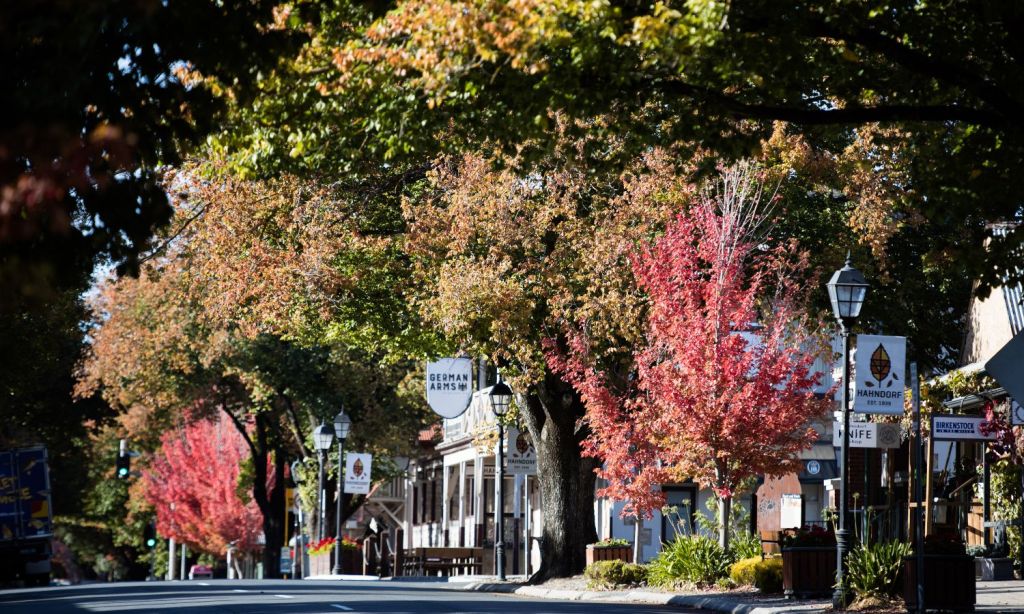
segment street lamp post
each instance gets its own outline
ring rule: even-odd
[[[336,534],[334,575],[342,574],[341,552],[342,531],[342,505],[344,476],[343,461],[343,454],[344,444],[349,434],[352,421],[342,409],[336,416],[334,420],[334,428],[338,443],[338,475],[336,495]]]
[[[314,429],[313,436],[314,446],[317,451],[319,464],[318,481],[318,520],[319,526],[318,539],[323,539],[325,535],[326,511],[324,487],[324,455],[326,451],[330,449],[334,435],[333,427],[327,425],[322,422],[319,426]]]
[[[844,584],[844,572],[845,556],[849,548],[850,531],[846,512],[848,491],[849,413],[849,346],[850,329],[858,318],[869,286],[862,274],[851,266],[850,258],[848,253],[844,267],[834,273],[827,285],[829,295],[834,314],[839,324],[843,347],[842,356],[841,408],[843,416],[840,461],[840,474],[841,484],[839,504],[839,527],[836,532],[837,552],[836,587],[833,596],[833,607],[838,610],[845,609],[847,602]]]
[[[504,438],[504,426],[502,420],[510,408],[513,392],[505,382],[499,382],[490,388],[489,397],[492,410],[497,419],[498,431],[498,439],[496,464],[497,484],[497,492],[495,510],[495,560],[499,579],[504,581],[506,578],[504,560],[504,521],[503,517],[504,489],[504,456],[503,452]]]

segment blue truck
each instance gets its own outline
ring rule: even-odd
[[[41,446],[32,447],[0,451],[0,581],[19,581],[29,586],[48,585],[51,569],[51,543],[53,529],[47,449]]]

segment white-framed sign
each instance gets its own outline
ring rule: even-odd
[[[1024,425],[1024,407],[1019,404],[1014,400],[1010,398],[1010,403],[1011,425],[1015,426]]]
[[[359,453],[347,452],[345,455],[345,474],[344,493],[353,494],[368,494],[370,489],[372,469],[372,455],[367,453]]]
[[[798,494],[781,494],[781,528],[785,529],[794,528],[799,528],[803,526],[802,509],[802,495]]]
[[[468,358],[444,358],[426,364],[426,385],[427,401],[433,411],[444,418],[453,419],[465,412],[469,405],[472,397],[472,361]]]
[[[986,422],[985,418],[973,416],[932,415],[932,436],[937,440],[995,440],[994,434],[982,434],[981,425]]]
[[[853,410],[857,412],[879,414],[902,415],[904,411],[904,403],[906,380],[905,372],[906,338],[902,337],[870,335],[858,335],[855,365],[855,382]]]
[[[514,427],[508,427],[506,433],[506,441],[505,464],[507,473],[511,475],[535,475],[537,471],[537,458],[536,451],[530,439],[529,434]]]
[[[900,426],[896,424],[861,422],[850,422],[850,429],[849,446],[856,448],[889,449],[900,447],[902,438]],[[840,447],[842,438],[842,424],[838,422],[833,422],[833,446]]]

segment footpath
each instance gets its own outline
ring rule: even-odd
[[[586,602],[629,603],[675,606],[734,614],[751,614],[816,613],[833,612],[829,600],[788,600],[780,596],[761,595],[755,591],[706,592],[683,594],[639,589],[598,591],[532,586],[517,581],[501,582],[492,576],[456,576],[445,578],[384,578],[385,581],[440,584],[451,590],[512,594],[533,598]],[[1024,613],[1024,581],[978,582],[976,612]],[[311,580],[362,580],[377,579],[366,576],[317,576]]]

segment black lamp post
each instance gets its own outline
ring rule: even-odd
[[[333,428],[323,423],[314,429],[313,436],[314,446],[318,453],[319,468],[318,477],[318,520],[319,526],[318,539],[323,539],[325,535],[326,511],[324,487],[324,455],[326,451],[330,449],[334,435]]]
[[[499,382],[490,388],[489,395],[491,408],[497,419],[498,430],[497,463],[497,491],[495,511],[495,559],[499,580],[506,580],[504,560],[504,521],[503,517],[504,489],[504,456],[503,452],[504,438],[504,427],[502,419],[507,413],[510,407],[513,393],[509,386],[503,382]]]
[[[844,560],[849,547],[850,532],[846,510],[848,492],[849,408],[849,344],[850,329],[859,316],[868,288],[866,280],[858,270],[852,267],[848,253],[845,266],[835,273],[827,285],[829,295],[835,317],[839,323],[843,346],[842,361],[841,408],[843,413],[840,464],[841,486],[839,504],[839,527],[836,532],[837,552],[836,587],[833,596],[833,605],[836,610],[845,609],[847,602],[844,585]]]
[[[342,459],[343,455],[344,444],[349,434],[352,421],[342,409],[336,416],[334,420],[334,428],[338,443],[338,475],[336,495],[336,529],[335,562],[333,574],[338,575],[342,574],[341,551],[341,545],[342,537],[341,533],[343,488],[343,483],[345,478]]]

